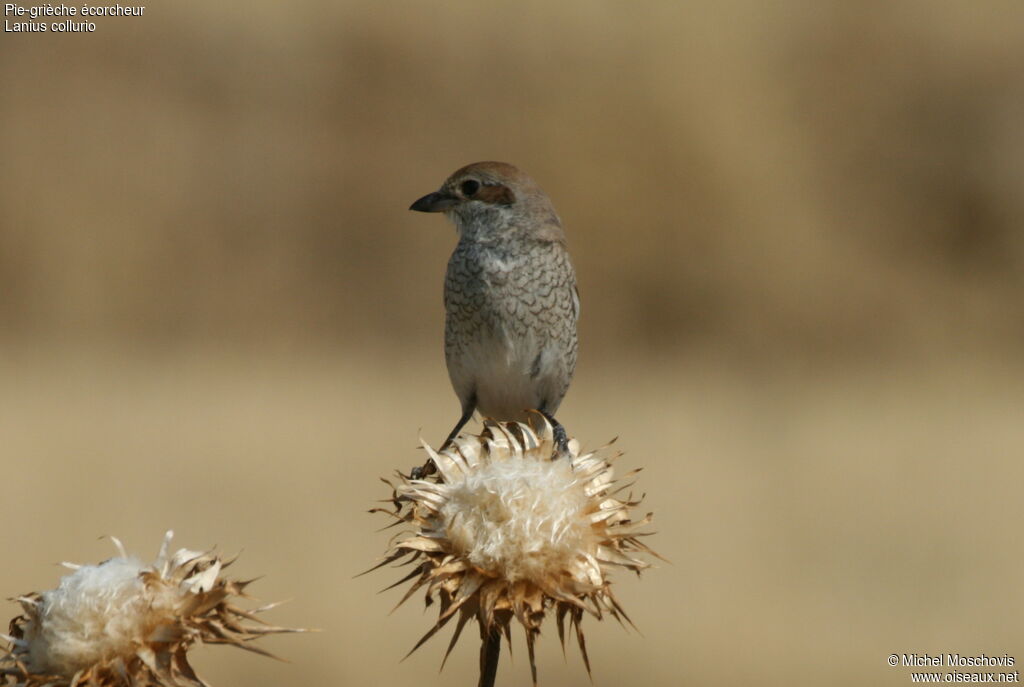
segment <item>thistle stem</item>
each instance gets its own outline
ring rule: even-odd
[[[477,687],[494,687],[500,652],[501,632],[495,625],[487,634],[483,636],[480,654],[480,679]],[[482,630],[482,635],[486,632]]]

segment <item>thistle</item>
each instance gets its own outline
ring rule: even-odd
[[[629,511],[640,502],[614,496],[631,485],[614,480],[611,463],[618,455],[604,458],[595,451],[581,454],[578,441],[570,441],[567,453],[557,453],[550,425],[544,422],[537,431],[522,423],[487,422],[480,436],[462,436],[440,453],[423,444],[438,471],[429,480],[402,476],[392,485],[394,510],[380,509],[411,528],[394,545],[380,564],[416,565],[410,573],[392,587],[413,580],[400,605],[423,587],[428,605],[437,597],[440,601],[437,621],[412,649],[411,654],[454,618],[458,621],[444,658],[448,657],[467,623],[476,619],[481,632],[481,685],[493,684],[501,635],[510,643],[510,627],[514,618],[524,627],[534,685],[537,680],[534,645],[546,613],[552,609],[564,649],[567,623],[575,634],[588,675],[590,664],[581,623],[586,613],[600,619],[607,615],[632,624],[612,593],[609,575],[615,567],[638,573],[649,565],[636,554],[657,555],[639,541],[652,517],[631,521]]]
[[[172,531],[167,533],[155,562],[148,566],[126,552],[119,540],[112,538],[119,555],[96,565],[65,565],[75,571],[62,578],[56,589],[17,598],[24,612],[10,622],[7,653],[0,657],[0,678],[19,687],[161,687],[206,687],[189,664],[187,652],[195,642],[229,644],[270,656],[267,652],[247,642],[267,634],[302,631],[267,625],[254,616],[273,605],[246,611],[231,604],[232,597],[243,596],[248,582],[229,580],[219,575],[229,564],[216,555],[182,549],[169,556]]]

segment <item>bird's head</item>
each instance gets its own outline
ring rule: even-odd
[[[499,162],[478,162],[463,167],[455,172],[441,185],[440,189],[417,200],[410,206],[410,210],[422,212],[444,212],[452,220],[463,237],[485,240],[514,231],[527,233],[540,239],[563,240],[560,221],[549,199],[530,177],[511,164]]]

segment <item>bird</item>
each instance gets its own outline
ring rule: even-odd
[[[489,161],[469,164],[452,173],[438,190],[416,200],[408,209],[428,213],[443,212],[455,225],[459,240],[449,260],[444,283],[445,328],[444,351],[450,381],[461,405],[461,415],[441,449],[449,446],[476,411],[486,418],[502,421],[528,421],[532,410],[540,413],[551,423],[557,449],[564,454],[568,446],[566,430],[554,417],[573,379],[578,353],[579,294],[562,224],[547,194],[527,175],[509,163]]]

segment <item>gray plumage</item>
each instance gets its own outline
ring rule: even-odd
[[[448,264],[444,288],[445,318],[445,356],[452,385],[462,405],[463,416],[452,438],[476,409],[485,416],[500,420],[527,420],[532,408],[553,417],[568,389],[575,368],[578,347],[577,330],[579,307],[575,276],[559,218],[546,195],[531,179],[511,165],[494,162],[474,163],[455,172],[438,191],[415,202],[411,209],[426,211],[444,211],[455,224],[460,238]]]

